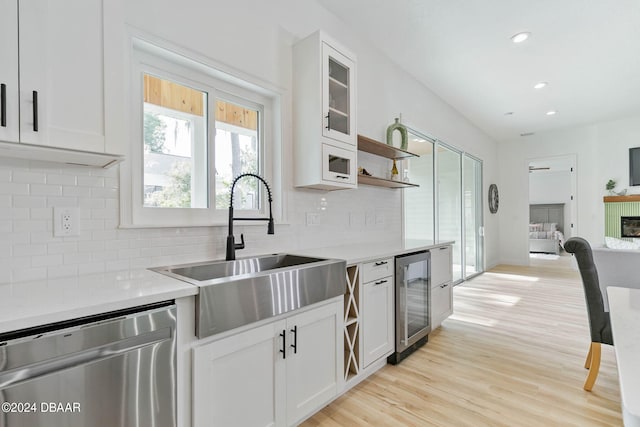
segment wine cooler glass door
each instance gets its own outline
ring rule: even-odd
[[[396,346],[398,352],[410,346],[430,332],[430,297],[429,274],[429,252],[424,252],[397,258],[396,267],[398,275],[397,288],[397,331]]]

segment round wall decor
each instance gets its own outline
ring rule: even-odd
[[[499,204],[499,198],[498,189],[496,184],[491,184],[489,188],[488,194],[489,208],[490,212],[495,214],[498,210]]]

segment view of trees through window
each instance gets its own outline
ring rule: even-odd
[[[207,99],[208,94],[173,82],[144,74],[144,119],[143,127],[144,149],[144,206],[164,208],[209,208],[209,188],[213,185],[215,197],[214,208],[225,209],[229,206],[229,193],[234,177],[247,172],[260,174],[260,145],[258,129],[258,111],[254,108],[247,108],[228,101],[216,100],[214,152],[215,168],[209,167]],[[234,208],[239,209],[260,209],[260,194],[257,180],[248,178],[238,182],[234,195]]]

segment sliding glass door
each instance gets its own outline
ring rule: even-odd
[[[453,264],[453,281],[458,282],[482,272],[484,264],[483,239],[482,161],[443,143],[413,130],[409,130],[409,151],[419,155],[404,161],[403,166],[408,172],[410,181],[420,186],[416,188],[408,188],[404,190],[404,240],[416,239],[439,242],[444,241],[455,241],[452,248]]]
[[[463,214],[464,226],[464,279],[469,278],[483,271],[483,254],[482,229],[483,219],[482,215],[483,211],[482,198],[482,162],[479,160],[465,153],[463,157],[463,196],[464,210]]]
[[[408,151],[419,155],[419,157],[413,157],[405,161],[405,166],[408,172],[410,182],[418,184],[418,188],[408,188],[404,190],[404,233],[405,240],[417,239],[431,241],[435,241],[434,194],[434,142],[426,136],[410,130]]]
[[[452,248],[453,264],[453,282],[463,280],[462,221],[462,199],[461,195],[462,181],[462,153],[439,143],[437,149],[437,241],[455,241]]]

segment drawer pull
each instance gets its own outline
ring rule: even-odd
[[[380,266],[388,264],[388,262],[386,261],[381,261],[379,262],[375,262],[374,266]]]
[[[340,175],[336,175],[336,178],[345,179],[349,179],[349,177],[347,176]]]
[[[374,283],[374,287],[375,286],[389,282],[385,279],[386,280],[381,280]]]
[[[283,359],[286,359],[286,330],[283,329],[279,336],[282,337],[282,348],[278,351],[283,354]]]
[[[293,334],[294,343],[289,346],[292,347],[294,351],[294,354],[297,354],[297,324],[291,331]]]
[[[38,92],[34,90],[33,92],[32,90],[33,110],[33,130],[34,132],[38,132],[39,125],[38,124]]]
[[[6,115],[6,84],[2,83],[0,86],[0,126],[5,127],[7,122]]]
[[[449,286],[448,282],[447,284],[440,285],[440,288],[447,288],[445,287]]]

